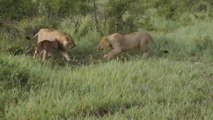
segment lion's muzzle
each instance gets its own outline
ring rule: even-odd
[[[96,51],[104,50],[104,48],[99,46],[96,48]]]

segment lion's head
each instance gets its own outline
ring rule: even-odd
[[[64,39],[60,42],[63,44],[64,49],[74,48],[76,45],[73,39],[70,35],[66,34],[63,38]]]
[[[101,50],[107,48],[111,47],[110,46],[110,45],[109,41],[107,37],[103,37],[100,42],[98,46],[98,49]]]

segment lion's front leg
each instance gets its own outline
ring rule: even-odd
[[[63,51],[61,52],[63,56],[64,56],[67,61],[70,61],[71,60],[67,51]]]
[[[114,49],[110,51],[110,52],[105,55],[104,54],[104,59],[109,60],[111,59],[116,55],[122,52],[121,51],[120,49]]]

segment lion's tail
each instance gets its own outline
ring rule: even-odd
[[[154,46],[158,52],[159,51],[160,51],[164,53],[168,53],[168,50],[161,50],[161,48],[159,44],[155,42],[157,41],[153,40],[153,39],[150,35],[151,41],[154,45]]]
[[[39,33],[40,32],[36,33],[33,37],[26,36],[25,38],[29,40],[37,37]]]
[[[38,36],[39,32],[35,34],[32,38],[36,38]]]

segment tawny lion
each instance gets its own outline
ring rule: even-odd
[[[76,45],[72,37],[68,34],[64,32],[55,30],[47,29],[40,29],[38,33],[37,34],[33,36],[33,38],[38,37],[37,45],[39,45],[41,42],[46,41],[50,41],[49,43],[45,42],[45,44],[50,45],[54,43],[55,44],[54,42],[56,41],[57,44],[61,46],[61,52],[63,56],[64,56],[67,61],[70,61],[70,58],[68,54],[68,49],[70,48],[74,48]],[[35,54],[37,50],[35,50],[34,57],[35,55]]]
[[[103,57],[108,60],[110,60],[111,59],[118,54],[122,52],[127,51],[131,49],[138,48],[142,50],[143,52],[143,57],[147,57],[149,54],[149,45],[152,41],[152,38],[148,32],[134,32],[136,33],[126,34],[114,33],[110,35],[103,37],[100,42],[98,48],[99,49],[111,48],[112,50]]]

